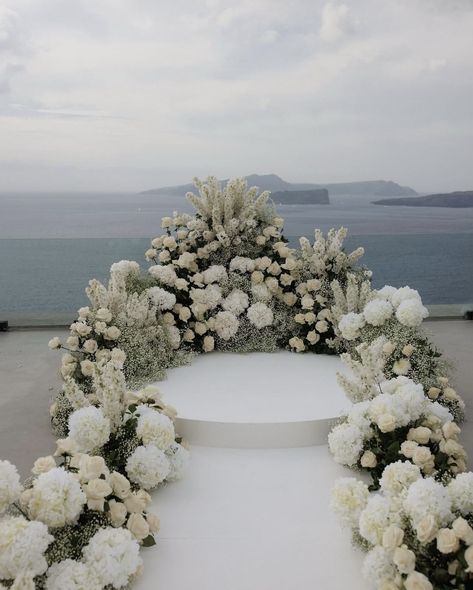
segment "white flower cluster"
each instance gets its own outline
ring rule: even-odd
[[[342,523],[350,527],[373,547],[365,558],[363,570],[367,583],[374,589],[404,588],[408,590],[432,590],[439,576],[448,576],[451,587],[461,587],[462,582],[471,579],[473,568],[473,529],[471,525],[473,514],[473,473],[469,472],[458,475],[445,485],[431,478],[422,478],[421,473],[412,464],[399,462],[387,467],[383,475],[380,495],[369,496],[367,488],[363,483],[347,478],[338,481],[333,492],[332,506],[341,519]],[[430,562],[435,563],[435,571],[429,571]]]
[[[0,460],[0,514],[6,510],[10,505],[17,501],[20,496],[22,489],[18,472],[15,466],[8,461]]]
[[[408,459],[424,473],[429,475],[441,469],[455,473],[465,470],[466,453],[457,440],[460,430],[446,409],[426,397],[421,384],[416,384],[404,376],[380,383],[380,393],[371,399],[354,404],[348,414],[345,421],[335,427],[329,435],[329,447],[334,456],[335,461],[348,466],[358,466],[362,468],[379,471],[381,466],[386,465],[383,436],[390,436],[390,445],[397,440],[400,458]],[[436,455],[439,451],[449,458],[447,462],[442,468],[435,463]],[[405,427],[410,427],[405,435]],[[396,471],[396,477],[401,477]],[[401,485],[402,478],[397,483]]]
[[[418,327],[428,315],[427,309],[423,306],[419,293],[408,287],[397,289],[390,287],[385,287],[381,290],[372,292],[371,297],[358,312],[350,311],[339,318],[338,329],[343,337],[350,342],[360,338],[362,329],[366,324],[378,327],[383,325],[389,320],[394,318],[402,325],[408,327]]]
[[[21,574],[25,573],[33,577],[43,574],[47,568],[47,563],[44,554],[48,546],[55,538],[48,533],[47,525],[36,521],[29,521],[22,517],[8,517],[0,521],[0,579],[5,580],[14,579]]]
[[[84,453],[88,453],[101,447],[109,440],[110,434],[110,420],[105,417],[101,409],[93,406],[88,406],[77,410],[72,413],[69,418],[69,436],[76,444],[79,451]]]

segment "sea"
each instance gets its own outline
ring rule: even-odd
[[[87,304],[85,288],[91,278],[106,280],[111,263],[123,259],[137,260],[146,269],[144,254],[152,238],[160,234],[160,218],[175,211],[192,211],[184,197],[122,193],[68,193],[54,194],[32,193],[0,193],[0,320],[7,319],[13,323],[31,320],[53,321],[58,317],[72,319],[77,308]],[[330,205],[277,205],[277,211],[285,220],[285,235],[295,247],[300,237],[313,238],[314,227],[326,231],[332,227],[348,227],[347,251],[363,245],[365,253],[362,263],[373,271],[373,285],[378,288],[388,283],[397,287],[407,285],[418,290],[426,304],[455,304],[467,307],[473,302],[473,209],[462,209],[384,206],[372,204],[373,196],[332,195]]]

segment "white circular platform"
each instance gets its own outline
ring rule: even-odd
[[[343,370],[343,365],[337,356],[306,354],[296,354],[284,351],[273,353],[253,353],[249,354],[215,353],[197,356],[191,365],[169,370],[167,380],[157,384],[163,392],[164,400],[178,409],[177,431],[191,443],[206,446],[256,448],[292,447],[325,444],[330,427],[349,405],[343,391],[337,383],[336,373]]]

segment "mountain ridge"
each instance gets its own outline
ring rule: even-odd
[[[337,183],[292,183],[285,180],[275,174],[267,174],[263,175],[255,174],[245,176],[249,186],[257,186],[261,191],[266,190],[273,192],[288,191],[286,192],[313,190],[318,189],[327,189],[330,195],[345,194],[381,196],[412,196],[417,195],[416,191],[410,187],[402,186],[392,181],[378,180]],[[189,184],[156,188],[147,190],[139,194],[149,194],[173,196],[184,196],[186,192],[192,192],[196,190],[193,184]],[[226,183],[228,178],[219,182]]]
[[[382,199],[377,201],[373,201],[373,204],[389,206],[402,206],[425,207],[469,208],[473,208],[473,190],[469,191],[457,191],[449,193],[443,193],[420,196],[415,197]]]

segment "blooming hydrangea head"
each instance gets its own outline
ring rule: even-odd
[[[29,517],[38,520],[53,528],[76,523],[86,501],[86,497],[82,490],[80,485],[72,473],[68,472],[58,466],[38,476],[34,481],[28,505]]]
[[[102,587],[110,585],[115,588],[119,588],[128,584],[130,577],[136,574],[141,566],[142,561],[139,555],[139,545],[128,529],[107,527],[99,530],[90,540],[88,544],[83,550],[84,563],[93,571],[95,579],[99,581]]]
[[[343,525],[352,528],[357,526],[361,512],[366,506],[369,496],[368,487],[364,483],[353,478],[339,478],[336,482],[332,491],[331,502],[331,507],[340,520]]]
[[[20,478],[16,466],[5,460],[0,460],[0,513],[4,512],[11,504],[17,501],[22,491],[22,487],[20,483]]]
[[[257,302],[250,306],[247,311],[247,314],[249,321],[259,329],[272,325],[274,317],[271,309],[266,305],[262,302]]]
[[[328,437],[328,441],[330,450],[334,456],[335,461],[348,466],[352,466],[356,464],[363,449],[364,438],[362,432],[356,425],[345,422],[334,427]]]
[[[170,463],[168,458],[163,451],[153,445],[147,446],[139,446],[128,459],[126,465],[126,471],[130,480],[146,490],[154,488],[164,481],[170,472]]]
[[[174,441],[175,436],[174,425],[171,419],[162,413],[148,407],[150,411],[143,413],[139,416],[136,431],[137,436],[142,439],[144,445],[154,445],[163,451],[166,451]]]
[[[32,576],[42,575],[47,569],[47,563],[44,554],[48,546],[55,538],[48,533],[48,527],[40,521],[29,521],[22,517],[9,517],[0,521],[0,579],[5,580],[14,579],[23,572],[27,572]]]
[[[110,434],[110,422],[109,418],[105,417],[101,409],[94,406],[87,406],[74,411],[70,416],[68,421],[70,438],[75,442],[79,451],[87,453],[101,447],[109,440]]]

